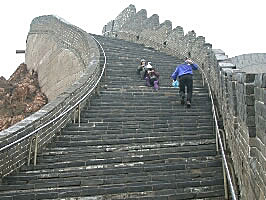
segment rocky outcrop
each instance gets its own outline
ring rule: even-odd
[[[37,111],[44,105],[48,102],[47,98],[44,93],[41,92],[38,81],[38,76],[36,72],[27,70],[27,66],[23,62],[17,69],[7,81],[4,77],[0,77],[0,131],[1,131],[20,121],[26,117]]]

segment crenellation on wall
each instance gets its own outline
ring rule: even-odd
[[[138,12],[132,17],[128,19],[126,23],[121,27],[121,31],[126,31],[135,33],[136,32],[142,31],[145,27],[144,25],[145,25],[144,23],[147,18],[147,11],[144,9],[143,9]]]
[[[261,198],[265,196],[265,191],[261,190],[261,188],[265,188],[265,183],[258,181],[258,177],[265,177],[265,169],[261,168],[261,163],[266,163],[265,155],[265,151],[262,149],[265,148],[266,141],[262,143],[260,136],[260,124],[265,124],[265,121],[259,122],[260,119],[262,119],[260,115],[262,110],[266,110],[265,108],[258,108],[258,105],[260,105],[260,101],[256,101],[261,99],[258,88],[255,87],[260,84],[255,84],[261,75],[262,74],[248,74],[243,72],[241,73],[237,73],[237,89],[238,87],[237,95],[238,93],[237,99],[238,105],[237,109],[239,109],[238,114],[238,119],[239,127],[236,132],[240,133],[237,144],[239,147],[243,147],[242,143],[246,146],[246,150],[243,155],[239,155],[234,160],[235,164],[240,158],[239,156],[242,156],[244,163],[243,169],[249,170],[248,177],[241,174],[237,177],[241,180],[242,186],[242,195],[244,199],[253,198]],[[256,169],[252,168],[251,164],[256,162]],[[239,169],[235,168],[238,170],[241,169],[241,165]],[[265,129],[263,134],[265,136]],[[236,163],[235,166],[239,166]]]
[[[191,30],[193,31],[189,31],[186,35],[185,33],[184,39],[185,45],[186,47],[184,52],[187,57],[194,58],[194,60],[197,55],[196,50],[195,48],[195,51],[193,51],[194,49],[196,38],[196,34],[194,30]]]
[[[179,26],[175,27],[172,31],[172,33],[176,36],[174,37],[178,40],[179,39],[183,39],[184,35],[184,32],[183,27]]]
[[[167,37],[165,41],[167,47],[169,49],[164,51],[168,53],[170,48],[171,50],[178,49],[184,49],[185,43],[183,40],[184,40],[184,32],[182,27],[178,26],[172,30]],[[179,55],[181,54],[180,53],[184,55],[188,53],[184,52],[176,52],[175,55]],[[169,54],[174,54],[170,52]],[[180,57],[182,56],[178,56]],[[184,57],[183,55],[182,57]]]
[[[263,194],[265,197],[266,191],[265,187],[266,179],[266,173],[265,175],[266,167],[266,73],[261,73],[263,74],[257,74],[256,73],[254,82],[255,84],[254,97],[255,95],[255,115],[256,133],[256,137],[252,139],[252,142],[251,147],[252,145],[251,153],[254,159],[255,164],[256,162],[256,167],[252,166],[252,171],[257,181],[255,185],[258,191],[259,190],[258,194],[260,195],[259,198],[263,198]]]
[[[163,26],[166,31],[165,34],[168,35],[169,35],[172,30],[172,22],[170,20],[166,20],[162,23],[161,23],[157,29],[161,29]]]
[[[232,159],[236,158],[234,148],[237,141],[236,138],[237,136],[235,131],[238,127],[237,114],[237,107],[236,86],[236,82],[235,78],[233,74],[235,70],[233,69],[228,68],[224,68],[223,67],[221,76],[222,76],[224,80],[222,88],[223,86],[224,88],[223,92],[222,107],[223,119],[225,132],[228,144],[230,144],[227,146],[231,147]]]
[[[115,18],[114,23],[113,30],[111,31],[118,31],[122,30],[123,25],[129,21],[134,15],[135,17],[136,11],[136,10],[135,6],[131,4],[132,5],[130,5],[126,8]]]
[[[102,30],[102,34],[109,34],[109,32],[113,31],[114,21],[115,20],[112,20],[110,21],[104,26]]]
[[[158,50],[164,46],[168,43],[167,38],[171,31],[172,23],[169,21],[165,21],[165,22],[161,24],[158,26],[151,26],[154,28],[150,29],[145,29],[137,34],[136,34],[139,38],[134,37],[134,42],[141,43],[149,47],[152,47]],[[159,37],[160,39],[160,40],[158,39]],[[130,41],[132,41],[131,39]]]
[[[157,14],[153,14],[152,16],[146,19],[143,23],[144,30],[153,30],[155,29],[160,25],[159,20],[159,16]]]
[[[196,48],[197,47],[203,48],[202,47],[205,43],[205,37],[201,36],[198,36],[196,39],[195,46],[196,44]]]
[[[254,104],[255,102],[250,97],[254,96],[254,79],[255,77],[251,74],[247,74],[243,72],[244,73],[238,73],[237,80],[237,87],[238,111],[237,115],[238,113],[239,122],[242,126],[243,129],[248,133],[249,137],[254,137],[256,136],[255,125],[255,111]],[[249,100],[247,102],[246,98],[247,99]]]
[[[195,42],[196,38],[196,33],[193,29],[192,31],[190,31],[186,34],[185,35],[184,41],[185,40],[189,43],[193,44]]]

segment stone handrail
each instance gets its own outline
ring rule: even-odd
[[[54,16],[45,16],[34,19],[33,21],[38,20],[39,30],[42,29],[42,31],[37,31],[33,33],[33,29],[31,29],[27,40],[34,34],[45,34],[54,40],[56,29],[50,30],[53,24],[60,24],[59,31],[67,33],[64,36],[53,41],[63,50],[68,47],[68,53],[77,55],[80,65],[84,67],[77,80],[67,89],[66,89],[59,95],[37,112],[11,127],[1,132],[0,133],[0,178],[1,178],[16,170],[26,163],[28,156],[34,152],[33,147],[31,152],[29,152],[31,144],[35,143],[39,151],[47,144],[51,141],[54,136],[60,131],[62,127],[74,117],[75,107],[63,116],[55,120],[58,116],[77,104],[85,95],[92,94],[93,87],[94,89],[102,76],[102,67],[99,60],[100,55],[98,47],[92,36],[91,36],[77,27],[73,26]],[[45,127],[30,137],[25,137],[40,127]],[[48,127],[43,126],[51,121],[54,121]],[[17,143],[15,142],[24,137],[25,139]],[[78,106],[82,106],[85,102],[84,101]],[[82,47],[77,46],[77,44],[82,44]],[[72,43],[68,41],[71,40],[76,41]],[[46,26],[49,30],[44,30]],[[34,47],[38,49],[38,44]],[[49,26],[44,25],[48,23]],[[77,37],[79,41],[77,43]],[[55,55],[52,52],[51,55]]]

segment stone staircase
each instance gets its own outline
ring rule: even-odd
[[[67,125],[58,136],[37,158],[37,166],[24,166],[20,171],[4,178],[0,187],[0,200],[31,199],[69,199],[104,200],[120,200],[124,199],[153,200],[199,199],[212,200],[224,199],[224,190],[221,157],[216,154],[211,105],[206,88],[202,86],[201,76],[197,71],[194,76],[194,91],[191,109],[181,105],[177,89],[171,87],[170,75],[174,70],[176,65],[182,63],[179,59],[140,45],[112,38],[107,38],[95,35],[105,49],[107,58],[107,75],[98,95],[93,96],[82,111],[81,126],[73,123]],[[149,87],[136,74],[136,68],[141,58],[151,61],[160,73],[160,90],[156,91]]]

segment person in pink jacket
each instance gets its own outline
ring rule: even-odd
[[[159,88],[159,74],[155,69],[149,62],[148,65],[146,67],[146,73],[145,75],[146,85],[150,87],[152,86],[157,91]]]

